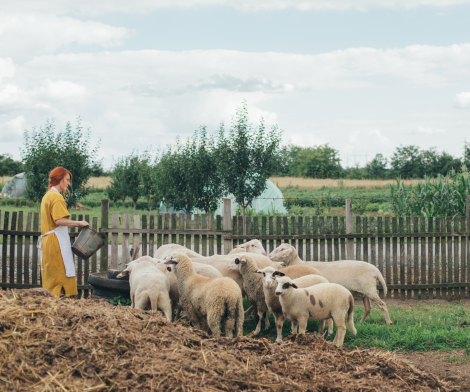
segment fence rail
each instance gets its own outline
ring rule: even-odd
[[[173,214],[137,215],[124,214],[121,222],[119,214],[113,213],[110,217],[108,200],[102,200],[100,233],[110,245],[110,255],[107,246],[89,260],[75,257],[78,289],[87,295],[92,288],[88,283],[88,274],[112,268],[118,268],[131,260],[131,248],[135,251],[140,248],[139,255],[153,256],[156,249],[163,245],[173,243],[188,247],[205,256],[217,254],[228,254],[233,247],[252,238],[260,239],[266,251],[270,252],[284,242],[296,247],[300,258],[307,261],[361,260],[376,266],[384,276],[388,289],[387,298],[413,299],[436,298],[469,298],[470,278],[470,195],[467,199],[466,217],[365,217],[352,215],[350,200],[346,200],[346,216],[264,216],[230,217],[230,200],[225,199],[223,216],[210,214],[180,215]],[[41,286],[40,270],[36,245],[40,234],[38,213],[28,213],[24,224],[25,212],[4,212],[3,221],[0,210],[0,227],[2,270],[0,286],[4,288],[28,288]],[[73,214],[71,218],[90,221],[89,215]],[[71,244],[79,233],[74,229],[70,229]],[[97,229],[98,217],[93,217],[91,225]]]

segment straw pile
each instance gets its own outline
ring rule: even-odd
[[[104,301],[94,300],[80,300],[50,297],[44,289],[1,291],[0,306],[0,391],[84,391],[153,390],[200,391],[219,390],[340,391],[437,391],[452,391],[452,386],[399,360],[393,355],[364,350],[337,348],[316,334],[295,335],[280,345],[262,338],[213,339],[203,332],[178,324],[170,324],[157,312],[145,312],[123,307],[114,307]]]

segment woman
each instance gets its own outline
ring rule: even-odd
[[[65,201],[60,192],[65,192],[70,184],[73,175],[67,170],[62,167],[56,167],[49,173],[49,188],[42,200],[40,209],[41,219],[41,237],[39,237],[38,246],[40,254],[42,281],[42,287],[47,288],[53,295],[60,296],[70,296],[78,294],[75,273],[75,269],[68,230],[71,227],[85,227],[89,225],[87,221],[73,221],[69,220],[70,215],[66,207]]]

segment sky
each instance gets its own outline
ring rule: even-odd
[[[179,0],[17,0],[0,4],[0,154],[8,153],[19,160],[25,131],[39,130],[53,120],[57,131],[64,130],[69,120],[74,128],[79,117],[83,128],[90,131],[91,146],[100,145],[99,154],[106,168],[110,168],[116,158],[137,150],[162,148],[190,135],[201,126],[206,126],[209,133],[216,132],[223,121],[228,129],[236,110],[245,100],[254,126],[263,117],[268,128],[277,124],[283,132],[284,141],[303,146],[313,146],[327,143],[339,151],[343,166],[362,165],[379,152],[390,158],[397,146],[414,144],[424,149],[433,147],[459,157],[463,154],[464,141],[470,141],[470,0]]]

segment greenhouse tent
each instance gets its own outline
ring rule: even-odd
[[[267,187],[260,197],[253,200],[251,207],[253,210],[253,214],[257,215],[260,211],[267,214],[276,210],[277,213],[286,214],[287,211],[283,203],[283,195],[280,190],[272,181],[268,180],[267,183]],[[235,197],[231,194],[230,194],[223,197],[231,199],[231,216],[235,216],[238,205],[235,201]],[[184,211],[176,211],[172,208],[167,208],[163,201],[158,212],[161,213],[178,213],[176,214],[184,213]],[[223,215],[223,203],[221,202],[214,215]],[[204,211],[198,211],[195,213],[204,213]]]
[[[4,197],[25,197],[27,181],[26,178],[25,173],[21,173],[12,177],[3,187],[1,195]]]

